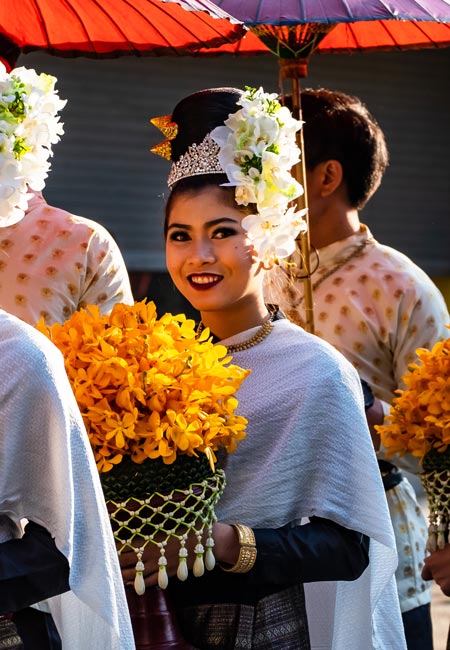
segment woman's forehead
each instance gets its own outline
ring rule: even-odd
[[[169,224],[175,219],[182,215],[184,219],[202,218],[207,219],[231,218],[238,222],[241,221],[244,215],[234,200],[230,200],[230,195],[225,189],[218,186],[209,186],[208,188],[191,190],[178,194],[172,201],[169,216]]]

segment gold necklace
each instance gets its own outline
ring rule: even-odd
[[[229,353],[233,353],[248,349],[256,345],[265,339],[269,335],[273,328],[273,321],[276,311],[270,311],[263,323],[256,333],[249,339],[240,343],[228,345],[226,346]],[[197,337],[203,331],[204,325],[201,320],[197,328]]]

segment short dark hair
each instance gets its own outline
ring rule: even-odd
[[[348,198],[353,208],[362,209],[379,186],[388,162],[388,152],[383,131],[361,100],[357,97],[342,92],[319,89],[304,89],[301,93],[302,119],[304,120],[303,133],[305,148],[305,163],[308,169],[313,169],[320,163],[329,160],[338,160],[342,166],[344,180],[347,186]]]

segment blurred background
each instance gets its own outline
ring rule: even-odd
[[[244,58],[227,55],[207,58],[181,57],[124,58],[104,60],[59,58],[41,52],[20,56],[18,64],[56,75],[60,96],[69,100],[62,114],[66,134],[55,148],[52,169],[45,191],[48,202],[102,223],[113,233],[121,248],[131,275],[136,298],[148,297],[156,301],[159,311],[190,311],[173,287],[165,271],[162,228],[169,162],[149,152],[149,148],[164,138],[148,121],[152,117],[170,113],[177,101],[190,92],[212,86],[263,86],[266,91],[279,92],[277,60],[270,54]],[[314,54],[310,60],[308,77],[302,81],[302,87],[327,87],[353,93],[361,97],[384,129],[390,152],[390,164],[381,186],[361,215],[377,239],[404,252],[427,272],[450,300],[450,192],[449,171],[450,132],[448,71],[450,64],[450,50],[435,50],[341,54]]]

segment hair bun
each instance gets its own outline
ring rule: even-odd
[[[178,134],[172,141],[172,160],[177,161],[188,149],[194,143],[200,144],[207,134],[211,132],[215,127],[223,125],[229,114],[236,112],[239,108],[237,102],[244,92],[237,88],[227,87],[204,89],[182,99],[173,110],[172,119],[178,126]]]

